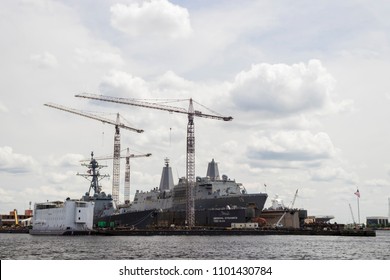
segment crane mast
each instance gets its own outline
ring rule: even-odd
[[[194,116],[226,121],[230,121],[233,119],[231,116],[227,117],[218,115],[207,114],[194,110],[192,97],[189,101],[189,107],[188,112],[183,108],[141,101],[134,99],[120,98],[100,95],[84,93],[75,95],[77,97],[85,98],[102,101],[124,104],[155,109],[177,113],[186,114],[188,115],[187,135],[187,152],[186,173],[187,177],[186,198],[186,218],[187,224],[190,228],[195,226],[195,203],[194,198],[195,176],[195,135]]]
[[[117,205],[119,202],[119,194],[120,174],[120,147],[121,149],[120,140],[120,132],[119,127],[117,124],[115,127],[114,143],[113,160],[113,176],[112,195],[113,199]],[[119,124],[119,114],[117,114],[117,116],[116,123]]]
[[[119,202],[119,193],[120,171],[120,152],[121,148],[120,141],[120,128],[127,129],[138,133],[142,133],[144,131],[141,129],[136,129],[128,126],[120,122],[119,113],[117,115],[116,122],[103,117],[88,113],[78,110],[70,108],[60,105],[52,103],[47,103],[43,105],[53,108],[72,113],[92,119],[100,121],[104,123],[107,123],[115,126],[114,145],[113,168],[112,194],[112,197],[116,204],[120,203]]]
[[[125,204],[129,204],[130,202],[130,153],[129,148],[127,148],[126,159],[125,173],[124,192],[124,200]]]
[[[191,98],[190,101],[188,112],[187,138],[187,158],[186,171],[187,179],[186,194],[187,192],[186,199],[186,219],[188,227],[193,227],[195,224],[194,191],[195,187],[195,137],[194,116],[194,112],[192,100]]]
[[[120,155],[120,151],[119,150],[119,155],[118,157],[118,153],[113,156],[108,156],[96,157],[97,160],[104,160],[118,158],[124,158],[126,159],[125,172],[124,193],[124,201],[126,204],[130,202],[130,158],[147,157],[151,156],[152,154],[151,153],[143,154],[138,155],[130,154],[130,149],[128,148],[125,156]]]

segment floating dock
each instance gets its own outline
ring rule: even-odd
[[[239,235],[237,236],[246,235],[301,235],[324,236],[360,236],[375,237],[377,233],[373,230],[334,230],[330,231],[320,230],[292,229],[141,229],[98,229],[93,233],[97,235],[114,236],[158,236],[156,235],[165,236],[176,236],[180,235],[189,236],[222,236]]]
[[[288,229],[263,229],[259,228],[255,229],[206,229],[202,228],[196,229],[141,229],[119,228],[114,229],[108,228],[102,228],[93,230],[83,233],[83,235],[121,236],[198,236],[226,236],[271,235],[290,235],[323,236],[347,236],[376,237],[376,230],[366,229],[357,230],[353,229],[331,230]],[[29,234],[29,228],[1,228],[0,233],[10,233]],[[80,235],[80,233],[74,232],[69,232],[65,235]]]

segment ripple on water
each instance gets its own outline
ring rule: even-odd
[[[136,236],[119,236],[115,237],[93,236],[33,236],[26,234],[0,234],[0,259],[73,259],[77,260],[88,259],[116,260],[125,259],[260,259],[289,260],[310,259],[315,260],[352,259],[371,260],[390,259],[390,252],[383,248],[389,248],[390,242],[390,232],[382,232],[375,237],[300,236],[152,236],[148,237]]]

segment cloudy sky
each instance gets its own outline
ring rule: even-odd
[[[387,216],[390,193],[390,132],[387,122],[390,118],[390,95],[388,74],[390,70],[390,25],[388,1],[308,1],[232,1],[152,0],[148,1],[118,0],[100,1],[4,0],[0,13],[1,55],[0,74],[0,214],[16,208],[20,213],[29,207],[29,203],[80,197],[88,188],[88,181],[75,174],[85,172],[79,161],[90,157],[91,150],[98,156],[113,154],[114,126],[43,106],[50,102],[96,114],[115,120],[118,111],[128,126],[145,130],[143,134],[121,129],[121,145],[136,154],[153,153],[151,158],[139,158],[131,160],[131,194],[137,189],[145,191],[158,186],[165,157],[169,156],[175,179],[185,176],[187,115],[76,98],[75,94],[86,92],[119,97],[155,100],[169,99],[169,105],[188,108],[188,101],[177,101],[192,97],[196,102],[195,109],[207,113],[214,112],[234,118],[232,122],[195,118],[196,146],[196,175],[205,177],[208,163],[213,157],[219,164],[220,172],[244,184],[249,192],[267,191],[271,200],[277,193],[288,206],[296,190],[300,190],[294,206],[307,209],[311,215],[334,215],[337,222],[352,222],[349,203],[358,221],[356,189],[360,189],[360,217],[363,222],[366,216]],[[102,181],[104,191],[111,193],[111,180]],[[107,165],[106,173],[112,175],[112,161],[100,162]],[[124,175],[124,160],[121,166]]]

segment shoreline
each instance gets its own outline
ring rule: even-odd
[[[293,229],[146,229],[142,230],[128,229],[97,229],[95,232],[96,235],[113,236],[153,236],[157,235],[170,236],[177,236],[181,235],[186,236],[227,236],[236,235],[240,236],[255,235],[301,235],[324,236],[366,236],[375,237],[377,233],[373,230],[317,230]]]
[[[70,231],[65,235],[90,235],[113,236],[190,236],[231,236],[235,235],[237,236],[260,235],[284,235],[329,236],[337,236],[376,237],[376,230],[355,230],[351,229],[337,230],[325,230],[291,229],[223,229],[225,228],[217,229],[206,229],[202,228],[188,229],[134,229],[126,228],[114,229],[104,228],[102,229],[97,229],[86,232],[75,232]],[[0,229],[0,233],[25,234],[29,234],[29,228],[13,228],[5,229]],[[388,229],[377,229],[380,230],[390,230]],[[46,233],[46,235],[50,235],[50,233]],[[53,232],[53,235],[58,235]]]

